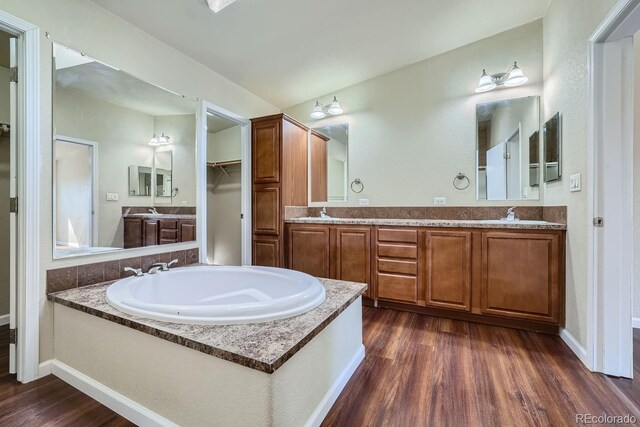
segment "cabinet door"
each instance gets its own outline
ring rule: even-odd
[[[143,222],[143,246],[153,246],[158,245],[159,227],[159,222],[156,220],[145,219]]]
[[[558,234],[533,234],[509,232],[484,232],[482,239],[482,312],[488,314],[554,323],[559,322],[560,268],[559,248],[560,238]]]
[[[136,218],[124,218],[124,248],[127,249],[131,248],[135,248],[143,246],[142,229],[142,224],[143,220]]]
[[[280,118],[261,122],[256,122],[252,124],[252,170],[253,182],[257,184],[262,183],[280,183],[280,146],[282,122]]]
[[[276,187],[264,187],[260,186],[253,189],[253,231],[257,234],[267,234],[280,235],[280,225],[281,221],[280,214],[280,189]]]
[[[179,241],[183,242],[196,241],[196,222],[192,220],[179,220]]]
[[[280,241],[277,237],[267,236],[254,236],[253,241],[253,265],[269,267],[281,267],[280,245]]]
[[[426,305],[441,308],[467,311],[471,311],[471,279],[472,259],[471,232],[441,231],[428,231],[426,235],[427,245],[426,257],[427,285]]]
[[[329,226],[290,226],[288,230],[288,256],[287,260],[288,268],[306,273],[316,277],[330,278],[330,253],[329,230]]]
[[[372,297],[371,284],[371,230],[368,228],[344,227],[337,227],[335,230],[335,267],[333,277],[339,280],[367,283],[369,286],[364,296]]]

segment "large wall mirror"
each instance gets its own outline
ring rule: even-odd
[[[182,234],[192,240],[195,225],[196,177],[194,168],[196,152],[196,102],[141,80],[82,53],[58,44],[53,44],[53,112],[54,124],[53,157],[54,193],[53,208],[54,258],[90,254],[127,248],[179,242]],[[170,219],[177,214],[182,222],[187,220],[190,232],[171,231],[171,237],[160,229],[161,218]]]
[[[540,133],[539,96],[533,96],[476,105],[477,151],[477,186],[476,191],[478,200],[519,200],[528,199],[539,200],[540,194],[541,172],[540,168],[542,139]]]
[[[315,128],[310,131],[310,151],[309,160],[310,190],[310,202],[346,202],[348,194],[347,190],[348,174],[348,145],[349,131],[348,124],[344,123]]]

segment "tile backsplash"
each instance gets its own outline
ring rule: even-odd
[[[138,257],[127,258],[123,259],[48,270],[46,276],[47,294],[79,287],[86,286],[127,277],[134,273],[124,272],[124,267],[141,268],[146,272],[152,264],[159,262],[169,262],[174,259],[178,260],[176,267],[199,263],[199,249],[192,249],[162,253]]]

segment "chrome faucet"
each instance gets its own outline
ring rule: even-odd
[[[153,207],[149,209],[149,211],[151,214],[158,215],[159,213],[155,207]]]
[[[515,212],[516,207],[515,206],[508,209],[506,218],[503,218],[503,220],[512,221],[516,221],[517,219]]]
[[[124,267],[124,269],[122,269],[126,272],[133,272],[136,277],[140,277],[144,276],[144,274],[141,268]]]
[[[168,263],[153,263],[148,271],[148,274],[156,274],[161,271],[169,271],[171,266],[177,263],[178,263],[178,259],[174,259]]]
[[[323,207],[320,212],[320,218],[332,218],[327,214],[327,210],[326,207]]]

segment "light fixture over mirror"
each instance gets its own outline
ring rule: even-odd
[[[163,132],[159,138],[155,133],[149,142],[149,145],[154,146],[164,146],[169,144],[170,142],[170,137],[168,136]]]
[[[475,92],[480,93],[492,90],[500,86],[513,87],[521,85],[527,82],[528,78],[524,74],[521,68],[518,67],[517,62],[514,62],[514,65],[509,68],[506,73],[498,73],[490,75],[484,69]]]
[[[334,115],[339,115],[345,112],[338,101],[336,96],[334,96],[332,103],[327,106],[323,106],[319,101],[317,101],[311,114],[310,117],[317,120],[325,118],[327,114]]]
[[[207,0],[208,5],[211,10],[215,13],[217,13],[234,2],[236,0]]]

